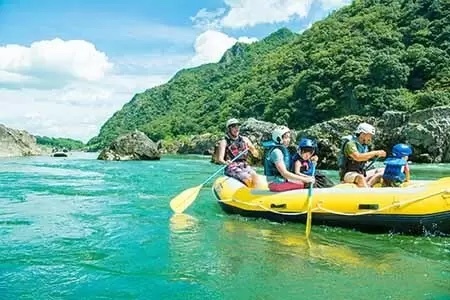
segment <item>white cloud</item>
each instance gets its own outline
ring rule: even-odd
[[[0,119],[2,123],[9,127],[26,130],[32,134],[56,137],[69,137],[86,141],[98,134],[99,128],[111,115],[122,107],[124,103],[128,102],[136,92],[141,92],[150,87],[161,84],[168,80],[168,76],[120,75],[110,75],[99,83],[74,81],[64,87],[56,89],[40,89],[26,88],[17,90],[11,89],[0,89]]]
[[[124,55],[110,59],[105,53],[98,51],[94,45],[86,41],[64,41],[59,39],[33,42],[29,47],[18,45],[0,46],[0,119],[0,123],[13,128],[24,129],[33,134],[80,139],[85,142],[98,134],[101,125],[136,94],[154,86],[165,83],[180,68],[218,61],[226,50],[238,41],[248,43],[255,42],[256,38],[244,37],[235,38],[217,31],[209,30],[199,35],[194,43],[195,54],[172,53],[167,51],[159,53],[146,53],[138,56]]]
[[[83,40],[69,41],[56,39],[48,41],[36,41],[28,47],[17,45],[0,46],[0,118],[0,123],[13,128],[24,129],[33,134],[57,137],[69,137],[86,141],[98,134],[101,125],[137,93],[167,81],[170,77],[189,57],[178,54],[174,56],[166,55],[163,60],[160,55],[145,55],[141,57],[121,57],[113,64],[105,53],[98,51],[93,44]]]
[[[221,23],[224,27],[237,28],[241,28],[247,26],[254,26],[261,23],[272,23],[285,22],[296,16],[302,18],[307,16],[312,0],[268,0],[264,1],[254,0],[225,0],[225,2],[230,8],[227,14],[222,18]]]
[[[221,32],[213,30],[207,30],[198,36],[195,42],[194,47],[195,51],[195,55],[192,59],[190,65],[193,66],[197,66],[202,64],[209,63],[218,62],[226,50],[232,47],[237,41],[245,43],[251,43],[257,41],[257,38],[241,37],[237,39],[229,36]]]
[[[208,11],[207,9],[203,8],[199,10],[195,16],[190,18],[193,23],[194,23],[195,27],[206,29],[216,29],[220,28],[220,19],[223,15],[225,12],[225,8],[220,8],[214,11]]]
[[[33,76],[38,82],[45,78],[50,81],[57,81],[63,83],[68,79],[77,79],[81,80],[94,81],[102,79],[112,68],[112,64],[108,61],[108,57],[102,52],[98,51],[92,43],[82,40],[72,40],[66,41],[56,38],[57,39],[38,41],[33,43],[28,47],[17,45],[8,45],[0,47],[0,71],[3,76],[0,77],[0,84],[11,82],[20,83],[22,80],[24,83],[32,81]]]
[[[214,11],[209,11],[203,8],[191,19],[196,26],[209,29],[231,28],[235,29],[239,28],[250,27],[260,24],[269,24],[287,22],[297,18],[307,18],[315,2],[323,11],[327,11],[341,7],[352,2],[349,0],[266,0],[262,1],[258,0],[224,0],[225,4],[228,8]]]
[[[10,84],[16,84],[25,82],[29,82],[33,79],[29,76],[23,75],[15,73],[2,70],[0,70],[0,85],[1,83]]]
[[[319,2],[322,8],[323,9],[329,11],[327,10],[331,10],[336,9],[349,4],[353,1],[351,0],[320,0],[317,2]]]
[[[254,37],[252,37],[242,36],[237,39],[238,42],[243,43],[250,44],[254,42],[258,41],[258,39]]]

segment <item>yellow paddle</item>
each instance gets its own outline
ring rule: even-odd
[[[189,207],[195,200],[204,184],[205,184],[220,172],[224,170],[228,166],[225,165],[219,169],[202,183],[199,185],[185,190],[179,194],[170,201],[170,206],[172,210],[176,213],[181,213]],[[248,151],[248,149],[246,149],[231,160],[232,163]]]
[[[311,230],[312,216],[312,194],[313,186],[312,182],[309,186],[308,192],[307,207],[307,215],[306,226],[306,230],[305,235],[306,233],[306,238],[309,239],[310,234]],[[312,168],[312,174],[311,176],[315,177],[315,167],[316,167],[315,163],[313,163]]]

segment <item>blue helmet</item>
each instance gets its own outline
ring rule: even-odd
[[[314,152],[316,148],[316,145],[314,141],[310,139],[306,138],[302,138],[299,143],[298,145],[298,149],[300,149],[300,150],[304,148],[311,148]]]
[[[410,146],[405,144],[396,144],[392,149],[392,153],[394,157],[401,157],[408,156],[412,154],[412,150]]]

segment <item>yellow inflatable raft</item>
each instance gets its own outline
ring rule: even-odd
[[[450,176],[434,181],[414,181],[405,187],[387,188],[358,188],[348,184],[341,184],[331,188],[314,188],[312,196],[312,223],[357,229],[364,232],[382,233],[387,232],[395,232],[418,235],[425,234],[431,234],[446,235],[450,234]],[[226,212],[251,217],[261,217],[276,221],[291,221],[305,223],[306,219],[308,189],[280,192],[271,192],[266,188],[256,189],[248,188],[239,181],[229,177],[221,176],[213,183],[213,192],[222,208]]]

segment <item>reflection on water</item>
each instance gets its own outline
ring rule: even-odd
[[[170,221],[170,244],[169,248],[173,281],[186,281],[200,286],[210,295],[252,299],[279,296],[297,299],[299,291],[310,299],[322,299],[327,296],[336,299],[346,299],[350,294],[359,299],[425,299],[429,297],[450,295],[449,281],[450,260],[441,260],[450,249],[448,238],[422,238],[418,240],[413,237],[394,235],[370,235],[346,230],[322,227],[316,227],[309,244],[305,237],[303,225],[293,224],[281,224],[258,220],[229,216],[213,224],[209,221],[200,221],[190,216],[174,215]],[[329,284],[336,283],[332,292]],[[417,280],[421,285],[410,285]]]
[[[173,233],[178,233],[191,230],[198,224],[198,220],[195,218],[187,214],[181,213],[179,214],[173,214],[171,218],[169,223],[170,225],[170,231]]]

